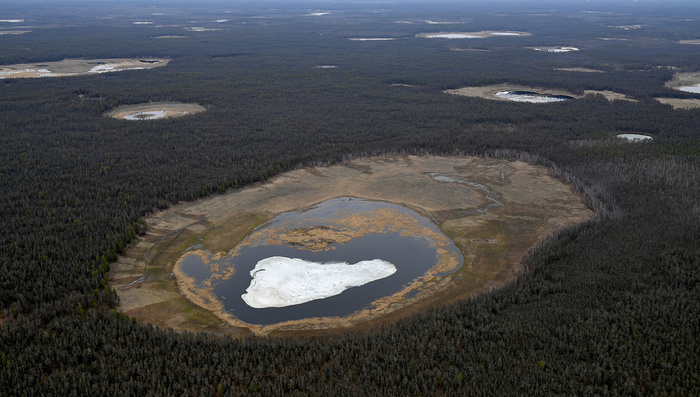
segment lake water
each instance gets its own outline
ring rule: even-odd
[[[495,95],[500,98],[506,99],[518,102],[541,103],[559,102],[564,101],[569,99],[573,99],[573,97],[564,95],[555,95],[541,94],[536,92],[524,91],[503,91],[495,93]]]
[[[292,244],[270,244],[270,239],[258,237],[270,231],[269,236],[277,236],[279,232],[326,226],[336,229],[351,231],[363,227],[357,223],[357,219],[373,219],[351,217],[378,210],[388,210],[413,219],[419,228],[428,228],[449,241],[449,248],[459,259],[459,266],[452,271],[460,268],[464,259],[452,242],[427,218],[410,209],[395,204],[345,197],[330,200],[299,211],[283,213],[257,229],[237,248],[235,256],[227,255],[219,260],[204,264],[198,255],[187,255],[180,264],[180,269],[187,275],[195,279],[195,287],[204,287],[207,280],[211,281],[213,294],[221,301],[225,310],[244,322],[263,325],[314,317],[347,316],[370,305],[375,300],[392,295],[436,265],[439,259],[435,245],[431,238],[404,230],[384,229],[374,233],[367,233],[343,243],[332,243],[326,249],[314,251]],[[252,282],[251,272],[259,261],[275,256],[300,259],[317,263],[344,262],[351,264],[378,259],[392,263],[398,270],[391,276],[370,282],[362,286],[350,288],[337,295],[287,307],[252,308],[241,297]],[[212,263],[217,264],[220,269],[230,266],[235,266],[235,275],[227,280],[211,278]],[[338,220],[356,219],[339,226]]]

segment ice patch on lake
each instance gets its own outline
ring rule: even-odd
[[[654,139],[650,136],[638,134],[617,134],[616,137],[630,141],[635,142],[650,140]]]
[[[693,86],[688,86],[680,87],[679,90],[684,92],[695,93],[700,93],[700,84],[697,84]]]
[[[379,259],[361,261],[355,264],[349,264],[344,262],[328,263],[318,263],[296,258],[291,258],[275,256],[259,261],[250,273],[253,278],[245,294],[240,296],[250,307],[257,308],[282,307],[296,305],[319,299],[323,299],[341,294],[346,289],[361,286],[373,281],[388,277],[395,273],[397,269],[392,263]]]
[[[129,120],[146,120],[157,119],[165,117],[167,113],[166,111],[146,111],[140,112],[132,113],[128,115],[124,116],[124,119]]]
[[[460,33],[448,33],[444,34],[439,34],[427,36],[430,38],[439,38],[454,39],[475,38],[480,38],[480,36],[471,35]]]
[[[495,95],[500,98],[506,99],[518,102],[541,103],[559,102],[567,100],[565,98],[555,97],[547,95],[537,94],[519,94],[513,91],[503,91],[495,93]]]
[[[538,51],[553,53],[563,53],[568,52],[579,51],[579,48],[573,47],[557,47],[553,48],[532,48],[533,50]]]

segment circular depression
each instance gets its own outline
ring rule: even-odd
[[[297,211],[283,213],[259,227],[224,257],[213,257],[207,252],[197,251],[186,253],[178,263],[179,269],[190,281],[191,287],[220,302],[224,311],[249,324],[264,325],[316,317],[343,317],[368,307],[381,298],[398,293],[441,261],[453,262],[449,270],[438,275],[442,276],[455,271],[463,264],[463,257],[452,241],[447,238],[431,220],[406,207],[381,201],[343,197],[325,201],[319,204]],[[361,285],[347,288],[339,287],[342,292],[283,307],[252,308],[243,297],[255,285],[254,270],[259,262],[274,257],[303,260],[294,262],[296,267],[305,264],[321,264],[320,269],[331,264],[345,263],[341,268],[349,269],[366,260],[375,265],[378,260],[395,265],[396,270],[393,274],[377,279],[361,279],[363,271],[347,274],[348,282]],[[296,282],[297,293],[303,293],[325,283],[337,283],[338,279],[327,279],[327,275],[317,273]],[[283,280],[296,275],[292,273],[275,275]],[[274,285],[275,293],[286,294],[279,285]],[[297,268],[295,272],[310,273]],[[220,276],[227,272],[233,276]]]
[[[149,102],[147,103],[120,106],[106,113],[105,116],[113,118],[133,121],[148,120],[153,120],[185,116],[202,112],[206,110],[202,105],[174,102]]]
[[[507,283],[518,273],[522,259],[530,249],[555,230],[589,218],[593,214],[570,187],[551,177],[544,167],[512,160],[469,157],[389,156],[354,159],[340,165],[299,169],[278,176],[263,184],[250,186],[204,200],[180,203],[146,218],[149,232],[127,248],[127,254],[110,268],[110,285],[119,292],[120,310],[138,320],[161,327],[196,332],[272,335],[320,334],[371,329],[435,307],[464,300]],[[237,276],[252,280],[249,273],[236,267],[236,255],[246,246],[280,245],[282,240],[291,247],[305,246],[304,255],[323,251],[335,242],[342,245],[369,233],[388,235],[394,232],[406,236],[431,236],[432,240],[445,243],[436,250],[444,254],[453,241],[464,258],[464,264],[443,260],[392,295],[388,294],[348,316],[316,317],[264,325],[245,323],[221,304],[230,298],[216,298],[214,287]],[[279,232],[267,222],[282,214],[294,213],[315,204],[341,197],[354,197],[372,202],[393,203],[416,211],[434,222],[449,240],[437,236],[435,229],[423,227],[415,220],[385,208],[342,217],[346,226],[326,223],[327,228],[302,225]],[[201,274],[191,278],[180,269],[180,259],[196,261],[192,256],[202,257]],[[230,257],[234,267],[219,262]],[[511,86],[488,91],[515,90]],[[349,264],[355,264],[354,258],[346,258]],[[299,213],[308,219],[308,211]]]

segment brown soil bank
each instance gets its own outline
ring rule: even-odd
[[[505,284],[518,273],[519,263],[528,250],[553,231],[584,220],[593,215],[569,186],[549,176],[546,168],[516,161],[463,157],[404,156],[359,159],[333,167],[301,169],[281,175],[264,184],[252,186],[192,203],[178,204],[147,219],[149,232],[111,267],[111,284],[119,292],[121,310],[140,321],[181,330],[242,334],[308,335],[366,329],[388,323],[435,306],[457,301]],[[175,264],[188,247],[197,246],[217,254],[231,251],[254,227],[283,212],[298,210],[329,199],[344,196],[387,201],[406,206],[433,217],[445,234],[453,240],[464,256],[464,265],[452,274],[427,278],[413,284],[414,293],[382,298],[370,307],[346,317],[313,318],[263,326],[245,324],[222,310],[208,310],[189,301],[179,290],[184,287],[176,275]],[[144,260],[148,262],[144,279]]]

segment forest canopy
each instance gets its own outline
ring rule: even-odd
[[[700,162],[699,109],[676,109],[653,98],[694,99],[700,95],[664,86],[678,72],[700,72],[700,46],[682,42],[700,38],[696,2],[633,2],[569,4],[565,9],[551,3],[467,6],[461,3],[418,4],[304,3],[183,3],[56,4],[27,1],[0,4],[0,65],[50,62],[79,58],[171,58],[165,67],[93,75],[0,80],[0,395],[186,395],[322,395],[331,392],[342,395],[557,394],[694,395],[700,391],[700,282]],[[260,182],[297,167],[333,164],[355,157],[386,154],[469,155],[522,160],[543,165],[583,196],[597,218],[554,234],[524,257],[518,279],[502,288],[367,332],[296,338],[262,338],[175,332],[143,324],[118,312],[118,293],[109,287],[110,265],[147,230],[142,217],[181,201],[194,200]],[[581,98],[546,104],[521,103],[448,95],[446,89],[507,84],[569,91]],[[150,102],[179,102],[202,105],[207,111],[182,117],[132,122],[102,116],[120,106]],[[426,40],[419,33],[522,30],[531,36]],[[636,101],[610,100],[584,91],[614,91]],[[614,137],[623,133],[645,134],[654,140],[634,143]],[[526,47],[577,47],[579,51],[560,53],[533,51]],[[357,41],[355,37],[393,39]]]

